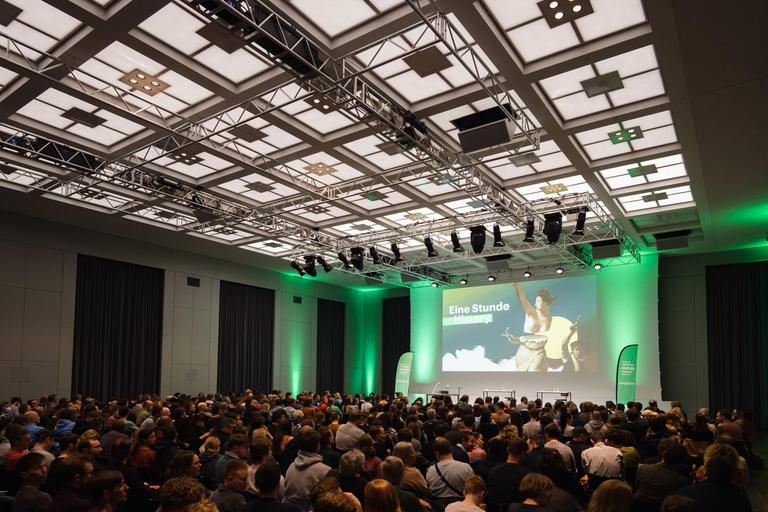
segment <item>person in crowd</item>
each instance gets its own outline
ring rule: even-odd
[[[321,447],[320,452],[323,458],[324,463],[333,469],[338,469],[340,463],[341,453],[333,447],[334,443],[334,435],[332,430],[326,426],[322,426],[317,429],[321,436]]]
[[[224,484],[224,474],[226,466],[231,462],[235,460],[246,461],[250,451],[250,439],[246,434],[240,433],[235,433],[230,436],[227,449],[223,455],[217,459],[214,472],[214,478],[218,485]]]
[[[587,512],[626,512],[630,509],[632,498],[632,489],[628,484],[620,480],[607,480],[602,482],[592,494],[587,510]]]
[[[9,423],[5,429],[5,435],[10,445],[10,449],[4,454],[3,462],[5,470],[10,473],[15,471],[15,467],[17,462],[28,453],[31,441],[31,435],[27,429],[16,423]]]
[[[312,487],[328,473],[331,468],[322,462],[322,456],[319,452],[320,448],[320,435],[315,431],[301,433],[299,441],[299,451],[298,455],[287,471],[285,478],[285,500],[296,505],[303,510],[308,510],[310,505],[309,496]]]
[[[220,487],[210,496],[210,500],[215,504],[220,512],[239,512],[246,505],[245,495],[248,483],[248,464],[244,461],[235,459],[227,463],[224,473],[224,481]]]
[[[45,458],[45,462],[47,467],[56,459],[52,452],[55,442],[55,437],[52,431],[45,429],[41,429],[36,432],[33,445],[30,451],[42,454]]]
[[[37,411],[32,410],[28,411],[23,415],[24,427],[30,434],[33,439],[35,439],[37,433],[45,428],[40,425],[41,418]]]
[[[484,512],[485,509],[480,507],[483,505],[487,491],[485,482],[480,476],[472,476],[465,481],[464,492],[464,500],[452,503],[445,508],[445,512]]]
[[[95,474],[85,485],[85,492],[89,498],[92,507],[90,512],[115,512],[120,504],[127,500],[128,487],[126,484],[120,471],[107,469]]]
[[[180,477],[187,477],[199,480],[202,467],[199,457],[195,452],[187,450],[181,450],[176,453],[169,463],[166,470],[165,479]]]
[[[436,438],[433,446],[437,461],[427,470],[426,479],[431,495],[445,504],[462,499],[465,481],[474,474],[470,465],[453,459],[451,442],[444,438]]]
[[[110,430],[101,437],[100,441],[101,447],[103,452],[108,454],[111,450],[112,443],[118,439],[128,439],[128,436],[125,432],[126,428],[125,421],[121,419],[116,419],[112,424]]]
[[[428,486],[425,478],[421,471],[413,465],[417,459],[417,455],[412,443],[403,441],[395,444],[393,451],[393,455],[401,459],[405,466],[405,472],[400,487],[404,490],[410,491],[420,498],[424,498],[428,491]]]
[[[422,502],[416,495],[411,492],[401,488],[401,484],[405,470],[405,467],[401,459],[393,456],[387,456],[382,464],[382,469],[383,479],[390,483],[395,489],[400,507],[402,512],[422,512],[423,507]]]
[[[686,497],[675,495],[665,498],[659,510],[661,512],[697,512],[697,505],[695,500]]]
[[[654,464],[641,464],[638,468],[636,479],[636,491],[633,498],[638,502],[648,505],[648,509],[658,509],[665,497],[674,494],[682,487],[690,483],[688,477],[679,471],[678,467],[686,461],[686,452],[682,445],[673,441],[671,445],[666,448],[661,462]]]
[[[359,411],[352,411],[349,415],[347,422],[339,426],[336,435],[336,448],[343,452],[355,449],[360,449],[360,439],[365,435],[365,431],[361,428],[365,423],[365,419]]]
[[[488,499],[487,508],[488,512],[502,512],[506,511],[510,503],[523,501],[523,497],[520,490],[520,484],[523,478],[531,471],[521,463],[528,450],[528,445],[524,440],[517,438],[510,440],[507,446],[507,459],[505,463],[497,466],[490,471],[488,479]]]
[[[13,512],[37,512],[47,510],[51,502],[51,496],[47,493],[40,490],[40,486],[45,483],[48,471],[45,456],[40,453],[32,452],[27,454],[18,461],[16,466],[16,470],[21,480],[21,486],[16,494],[12,508]]]
[[[522,462],[522,464],[532,471],[539,471],[539,462],[545,442],[545,436],[540,432],[528,438],[528,452]]]
[[[472,464],[473,469],[476,475],[487,481],[491,470],[498,465],[503,464],[506,460],[506,444],[499,438],[493,437],[486,443],[487,453],[485,458],[476,459]]]
[[[590,488],[595,489],[603,482],[610,479],[619,479],[623,477],[622,468],[622,462],[623,458],[620,450],[614,447],[606,445],[604,441],[604,433],[600,430],[593,430],[591,436],[593,447],[582,452],[582,465],[587,476]]]
[[[279,495],[279,490],[282,480],[282,476],[280,466],[275,461],[269,460],[259,465],[253,477],[254,485],[259,491],[258,498],[246,505],[243,512],[300,512],[300,508],[294,504],[283,502]]]
[[[395,488],[388,481],[381,479],[374,479],[366,485],[365,492],[364,508],[365,512],[402,512]]]
[[[575,473],[565,465],[560,454],[552,448],[543,448],[538,471],[552,480],[554,487],[573,497],[576,502],[582,504],[586,504],[586,495],[582,486],[578,480]],[[558,494],[557,499],[562,499]]]
[[[578,426],[573,429],[571,441],[565,444],[571,449],[574,456],[574,460],[576,465],[577,474],[580,478],[586,474],[583,467],[581,455],[582,455],[583,451],[592,447],[592,445],[587,434],[586,429],[582,426]]]
[[[162,481],[163,476],[167,470],[168,466],[173,458],[180,449],[177,440],[177,430],[173,422],[170,418],[163,417],[158,419],[154,427],[154,431],[156,439],[155,452],[155,456],[151,467],[155,481]]]
[[[205,497],[205,489],[199,482],[193,479],[185,477],[178,477],[166,481],[160,489],[159,496],[159,500],[160,506],[156,512],[188,512],[191,507],[204,501]]]
[[[542,428],[539,420],[540,416],[540,412],[537,408],[530,411],[530,420],[526,423],[523,426],[522,434],[525,439],[529,439],[534,435],[540,433]]]
[[[693,499],[697,504],[699,512],[721,512],[725,510],[732,512],[752,512],[752,506],[744,491],[732,483],[737,468],[732,459],[722,455],[715,455],[706,462],[704,468],[704,478],[695,484],[682,487],[677,494]]]
[[[54,497],[48,512],[88,512],[92,507],[90,502],[82,497],[87,483],[93,475],[94,469],[94,464],[92,458],[88,455],[77,454],[69,457],[62,462],[59,472],[59,481],[60,489]]]
[[[519,489],[523,499],[521,503],[511,503],[508,508],[508,512],[546,512],[550,509],[546,508],[552,498],[553,482],[547,477],[538,473],[527,473],[520,482]]]
[[[353,494],[361,503],[365,500],[364,495],[365,487],[371,479],[365,477],[365,471],[364,467],[365,461],[365,455],[359,450],[351,450],[343,454],[340,460],[339,468],[335,475],[342,491]]]
[[[577,469],[573,452],[567,445],[561,442],[562,432],[560,426],[554,423],[550,423],[545,427],[544,432],[546,440],[544,447],[555,450],[562,458],[565,466],[576,475]]]

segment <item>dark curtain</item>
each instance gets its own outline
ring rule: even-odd
[[[273,374],[274,322],[275,294],[273,290],[224,281],[220,283],[218,366],[217,391],[223,393],[234,393],[241,392],[247,388],[267,392],[272,389]]]
[[[317,355],[316,378],[316,389],[319,393],[325,390],[336,391],[343,391],[345,330],[345,303],[322,299],[317,300]]]
[[[383,300],[382,317],[382,381],[382,390],[391,396],[394,392],[397,364],[400,357],[404,352],[410,351],[410,297],[406,296],[386,299]]]
[[[74,337],[72,391],[104,400],[116,397],[131,398],[143,393],[158,393],[160,385],[164,281],[164,270],[83,255],[78,255]]]
[[[760,262],[707,267],[706,272],[709,395],[711,412],[719,409],[750,409],[754,410],[756,424],[765,426],[768,421],[768,390],[766,376],[768,352],[768,262]]]

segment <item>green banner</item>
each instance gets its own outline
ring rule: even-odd
[[[636,400],[637,359],[638,344],[634,344],[625,346],[620,353],[617,364],[616,377],[616,403],[623,403]]]
[[[408,396],[413,356],[413,352],[405,352],[400,357],[397,365],[395,385],[395,394],[400,393],[404,396]]]

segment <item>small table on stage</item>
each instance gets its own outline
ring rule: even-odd
[[[489,390],[487,389],[483,391],[483,400],[490,396],[499,396],[507,399],[516,398],[516,391],[507,389],[503,390]]]
[[[454,405],[459,402],[460,395],[457,393],[431,393],[427,395],[429,402],[431,402],[432,398],[437,397],[444,397],[448,396],[455,399],[453,402]]]
[[[568,391],[561,391],[537,391],[537,399],[544,401],[544,395],[557,395],[560,399],[564,399],[567,401],[572,401],[572,393]]]

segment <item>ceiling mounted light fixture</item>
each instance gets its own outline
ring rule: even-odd
[[[377,265],[381,263],[381,258],[377,250],[373,245],[369,249],[369,253],[371,257],[374,264]]]
[[[304,276],[306,272],[305,271],[301,266],[299,262],[295,260],[292,260],[290,264],[291,267],[298,272],[299,276]]]
[[[342,263],[347,270],[352,269],[353,267],[346,255],[345,252],[341,251],[342,252],[339,252],[337,257]]]
[[[558,274],[562,274],[566,271],[565,270],[562,266],[560,266],[556,268],[555,272]]]
[[[496,247],[504,247],[505,243],[503,239],[501,234],[500,227],[498,224],[494,224],[493,229],[493,233],[494,241],[493,246]]]
[[[437,287],[439,286],[439,283],[436,281],[432,281],[431,286],[436,288]]]
[[[464,249],[460,242],[458,235],[456,231],[453,231],[450,236],[453,247],[453,252],[456,253],[460,253],[464,252]]]
[[[468,279],[466,278],[461,278],[459,281],[460,284],[463,285],[467,285],[468,283]]]
[[[572,234],[578,236],[583,236],[585,233],[585,228],[587,209],[586,207],[582,207],[577,215],[576,226]]]
[[[365,252],[364,248],[360,247],[351,247],[351,255],[350,262],[355,269],[362,271],[364,267],[364,258]]]
[[[397,244],[397,243],[392,242],[390,247],[395,259],[395,262],[402,262],[403,260],[401,253]]]
[[[553,28],[570,22],[593,13],[593,8],[589,0],[543,0],[536,3],[550,28]]]
[[[138,69],[134,69],[119,79],[123,83],[149,96],[153,96],[169,88],[169,84],[149,74]]]
[[[475,254],[481,254],[484,248],[486,235],[485,236],[486,228],[482,225],[469,227],[471,232],[470,239],[471,246]]]
[[[435,249],[432,241],[430,237],[428,235],[424,240],[424,244],[427,250],[427,256],[430,257],[437,257],[438,253]]]
[[[322,266],[323,270],[327,273],[332,271],[334,267],[322,256],[318,255],[317,258],[317,262]]]
[[[603,268],[603,266],[600,262],[596,262],[595,264],[594,262],[594,269],[599,270]]]
[[[308,274],[313,277],[317,277],[316,260],[316,255],[304,255],[305,264],[303,270]]]
[[[523,277],[527,279],[532,277],[533,275],[528,268],[527,270],[523,272]]]
[[[491,275],[488,276],[487,279],[489,282],[493,282],[497,280],[496,276],[491,274]]]
[[[526,232],[523,241],[527,243],[534,243],[535,223],[533,219],[528,219],[526,223]]]
[[[547,237],[548,242],[553,245],[558,242],[562,229],[562,213],[558,212],[545,214],[545,220],[543,232]]]

